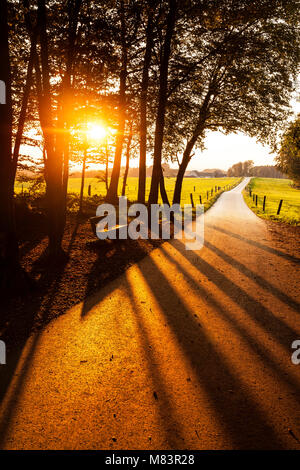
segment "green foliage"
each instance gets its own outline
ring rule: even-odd
[[[202,147],[206,130],[220,130],[227,133],[240,131],[263,142],[274,143],[276,135],[288,118],[290,97],[293,92],[300,53],[299,33],[296,2],[259,1],[255,2],[232,1],[227,2],[218,1],[212,2],[194,3],[194,15],[187,18],[185,24],[185,33],[178,40],[171,60],[170,75],[170,88],[173,92],[169,98],[169,111],[167,115],[167,130],[165,140],[165,156],[176,155],[176,150],[181,150],[187,139],[191,138],[197,127],[196,122],[203,121],[196,145]],[[211,92],[206,112],[202,107],[210,91]]]
[[[276,158],[278,168],[289,176],[294,182],[296,186],[300,187],[300,115],[298,115],[297,119],[291,123],[282,137],[280,150]]]

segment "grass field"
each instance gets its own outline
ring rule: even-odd
[[[185,178],[183,182],[183,186],[181,204],[190,204],[190,193],[192,193],[195,204],[199,202],[199,196],[201,195],[203,205],[204,203],[206,209],[214,202],[216,198],[224,189],[228,189],[236,185],[240,180],[240,178],[225,178]],[[88,188],[91,184],[91,196],[96,195],[105,196],[106,193],[105,182],[100,181],[96,178],[85,178],[84,196],[88,197]],[[127,181],[126,194],[129,201],[137,201],[138,181],[138,177],[129,177]],[[80,190],[81,178],[69,178],[68,193],[79,194]],[[167,177],[165,180],[166,190],[171,203],[176,179]],[[151,178],[147,178],[146,183],[146,197],[148,197],[150,188]],[[15,191],[18,193],[22,191],[22,183],[18,182],[16,184]],[[23,183],[23,191],[28,191],[29,185],[28,183]],[[119,193],[121,193],[123,179],[120,177],[119,189]],[[220,187],[220,190],[215,191],[215,187]],[[207,191],[209,191],[208,199],[207,196]],[[213,194],[210,192],[213,188]]]
[[[300,225],[300,190],[293,188],[290,180],[283,179],[263,178],[253,178],[248,185],[252,192],[251,198],[247,189],[244,192],[244,198],[249,207],[259,216],[263,218],[279,221],[295,225]],[[283,201],[282,207],[279,215],[277,215],[277,211],[281,198]],[[253,199],[253,194],[258,196],[258,202],[257,207]],[[263,212],[263,200],[265,195],[266,197],[266,201],[265,212]]]

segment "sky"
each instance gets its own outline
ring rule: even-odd
[[[220,132],[211,132],[207,134],[205,142],[205,151],[196,151],[188,167],[188,170],[199,170],[219,168],[227,171],[232,165],[241,161],[253,160],[255,166],[266,165],[273,165],[275,155],[271,153],[270,147],[257,142],[255,138],[251,138],[241,133],[225,135]],[[291,103],[295,117],[300,111],[300,101],[293,100]],[[171,165],[173,167],[177,165]]]
[[[270,154],[270,148],[261,144],[256,142],[256,139],[248,137],[242,134],[233,134],[225,135],[220,132],[211,132],[207,134],[205,142],[206,149],[202,152],[196,150],[195,155],[192,159],[187,170],[200,170],[217,168],[227,170],[234,164],[241,161],[249,160],[253,160],[255,165],[271,165],[275,162],[273,160],[274,156]]]
[[[206,149],[204,151],[196,150],[195,155],[192,159],[188,167],[188,171],[193,170],[197,170],[212,169],[216,168],[226,170],[236,163],[242,161],[249,160],[253,160],[255,165],[274,165],[274,155],[270,154],[271,150],[268,146],[264,146],[257,142],[255,138],[250,138],[240,133],[225,135],[220,132],[211,132],[206,135],[205,144]],[[131,167],[138,167],[138,159],[131,159]],[[147,166],[153,165],[153,163],[150,155],[147,159]],[[177,164],[170,163],[171,168],[177,168]],[[121,164],[125,166],[125,159]]]
[[[197,170],[212,169],[216,168],[220,169],[227,170],[234,164],[242,161],[253,160],[255,166],[266,165],[275,165],[274,159],[275,155],[271,153],[270,147],[257,142],[255,138],[251,138],[241,133],[224,135],[222,132],[208,132],[205,141],[205,151],[196,150],[195,154],[190,163],[187,170]],[[300,101],[293,100],[291,103],[295,117],[300,111]],[[138,167],[138,159],[133,159],[131,163],[131,167]],[[148,167],[152,164],[150,156],[147,160]],[[169,164],[173,168],[177,168],[177,164]],[[125,161],[121,163],[125,165]]]
[[[274,165],[274,155],[269,147],[257,142],[255,138],[251,138],[240,133],[225,135],[220,132],[208,132],[206,138],[204,151],[196,150],[195,155],[192,159],[188,167],[188,171],[193,170],[200,170],[217,168],[227,170],[234,164],[241,161],[253,160],[255,166],[264,165]],[[296,101],[291,102],[295,117],[300,111],[300,100]],[[138,158],[131,159],[130,167],[138,167]],[[102,168],[102,165],[89,165],[89,169],[97,169]],[[146,161],[149,167],[153,163],[150,154]],[[40,152],[36,152],[31,148],[29,151],[30,154],[40,154]],[[170,164],[170,167],[177,168],[177,164]],[[122,160],[122,166],[125,166],[125,157]],[[22,150],[26,152],[26,146],[22,146]],[[80,166],[77,167],[73,170],[79,170]]]

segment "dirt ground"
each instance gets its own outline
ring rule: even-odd
[[[63,248],[67,255],[67,259],[59,264],[49,266],[49,259],[45,259],[44,255],[47,245],[47,239],[43,223],[43,219],[39,218],[31,220],[22,226],[22,241],[20,245],[20,256],[22,266],[34,281],[34,287],[26,296],[18,297],[2,306],[2,313],[0,321],[0,334],[9,348],[16,346],[24,341],[32,331],[43,326],[53,319],[64,313],[73,305],[83,300],[123,273],[131,265],[140,260],[161,243],[161,240],[144,240],[115,242],[111,240],[100,241],[94,236],[87,216],[78,219],[76,215],[69,215],[67,221],[63,243]]]
[[[299,232],[295,229],[269,224],[255,216],[246,205],[241,194],[244,184],[223,195],[205,216],[205,246],[199,251],[187,251],[183,241],[175,240],[161,244],[115,279],[43,326],[36,328],[32,335],[9,354],[7,366],[1,370],[0,447],[4,449],[300,449],[300,367],[291,362],[292,342],[300,338],[299,247]],[[52,285],[53,295],[58,289],[58,283]]]

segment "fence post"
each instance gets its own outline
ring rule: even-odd
[[[91,196],[91,185],[89,185],[88,188],[88,196]]]
[[[194,209],[195,205],[194,207],[193,195],[194,194],[190,193],[190,197],[192,206]]]
[[[281,214],[280,213],[283,202],[283,200],[280,200],[277,212],[277,215]]]
[[[256,194],[255,199],[255,203],[257,207],[258,204],[258,197]]]
[[[194,193],[196,189],[196,188],[194,185]]]
[[[266,196],[264,196],[263,203],[263,212],[265,212],[266,198]]]
[[[202,196],[201,195],[199,196],[200,204],[202,204]]]

